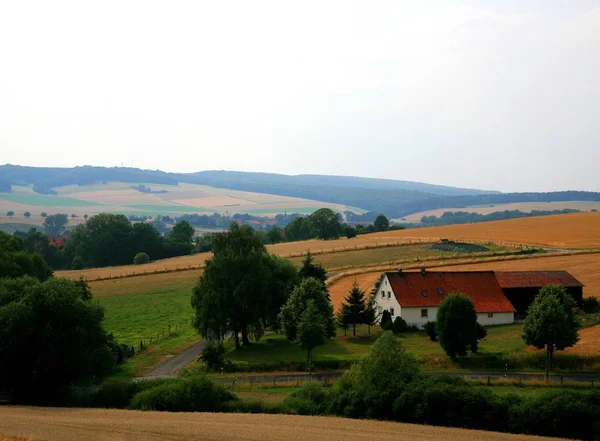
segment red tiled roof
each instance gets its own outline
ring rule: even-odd
[[[386,273],[389,281],[397,300],[402,307],[436,307],[440,305],[446,295],[455,292],[460,292],[470,297],[474,304],[476,311],[480,313],[507,312],[515,312],[515,309],[503,293],[493,271],[461,272],[418,272]],[[422,295],[425,290],[428,296]],[[442,294],[437,293],[441,289]]]
[[[583,284],[566,271],[536,271],[500,272],[496,271],[495,274],[501,288],[540,288],[547,285],[552,284],[567,286],[583,287]]]

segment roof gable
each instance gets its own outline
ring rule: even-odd
[[[488,312],[514,312],[515,309],[503,293],[493,271],[479,271],[475,272],[409,272],[385,273],[396,298],[401,307],[437,307],[449,293],[460,292],[470,297],[474,304],[476,311],[481,313]]]
[[[501,288],[505,289],[514,288],[540,288],[547,285],[553,284],[567,286],[583,287],[583,284],[576,279],[576,278],[566,271],[514,271],[506,272],[496,271],[495,275]]]

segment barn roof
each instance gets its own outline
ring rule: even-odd
[[[479,271],[475,272],[390,272],[386,274],[395,296],[401,307],[438,307],[447,295],[454,292],[461,292],[470,297],[474,304],[476,311],[482,313],[505,312],[512,312],[516,310],[505,296],[499,284],[493,271]]]
[[[552,284],[567,286],[583,287],[584,285],[573,276],[566,271],[534,271],[502,272],[496,271],[495,274],[501,288],[540,288],[547,285]]]

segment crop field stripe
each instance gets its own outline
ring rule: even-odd
[[[273,441],[278,440],[346,441],[350,439],[361,441],[410,441],[417,440],[440,441],[539,441],[546,440],[561,441],[560,439],[451,428],[369,420],[358,420],[330,417],[313,417],[289,415],[248,414],[147,412],[107,409],[78,409],[7,407],[2,410],[0,422],[0,432],[8,435],[29,436],[47,441],[78,441],[90,439],[105,441],[117,439],[126,439],[130,441],[188,441],[194,439],[209,439],[213,441]]]

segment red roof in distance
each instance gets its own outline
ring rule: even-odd
[[[585,286],[567,271],[514,271],[506,272],[496,271],[495,274],[501,288],[540,288],[544,286],[552,284],[570,287],[581,287]]]
[[[484,313],[515,312],[516,310],[505,296],[499,284],[493,271],[455,272],[389,272],[385,273],[387,277],[399,304],[403,307],[437,307],[449,293],[460,292],[470,297],[478,313]]]

